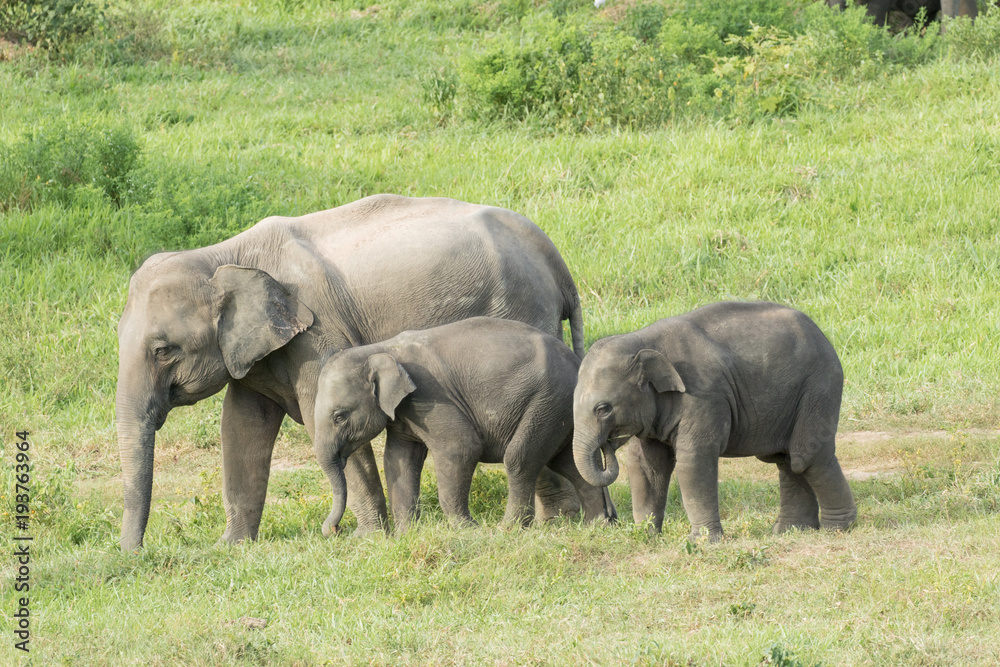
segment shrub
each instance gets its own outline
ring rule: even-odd
[[[222,241],[244,230],[268,214],[267,196],[253,180],[228,171],[187,164],[152,163],[137,171],[129,198],[132,205],[129,210],[138,246],[147,252],[201,247]]]
[[[460,63],[461,79],[454,93],[455,107],[474,119],[524,121],[558,129],[582,130],[605,126],[649,127],[683,116],[738,118],[744,120],[795,114],[814,99],[829,94],[828,80],[872,79],[889,67],[915,67],[940,56],[941,39],[936,31],[921,32],[919,24],[909,32],[895,35],[873,24],[862,7],[852,6],[839,13],[822,4],[780,0],[742,0],[738,6],[690,0],[683,12],[674,13],[663,3],[649,2],[630,6],[617,24],[610,14],[581,11],[559,15],[542,11],[522,21],[520,34],[499,39],[481,55],[468,57]],[[972,38],[967,25],[955,23],[960,43],[987,42],[979,37]],[[442,106],[437,95],[428,95],[426,101],[437,114]]]
[[[986,60],[1000,55],[1000,6],[991,3],[987,10],[978,17],[974,23],[966,18],[955,19],[949,22],[947,34],[945,39],[953,55],[959,58]]]
[[[726,48],[710,29],[673,18],[665,19],[654,39],[648,42],[606,23],[584,19],[560,21],[544,13],[526,26],[524,40],[504,40],[481,56],[464,61],[460,90],[465,93],[466,113],[474,118],[492,120],[503,118],[518,120],[533,118],[548,126],[570,129],[616,125],[645,126],[669,119],[694,98],[706,98],[712,89],[712,63],[709,54]],[[652,24],[643,22],[643,32]]]
[[[809,38],[795,38],[774,28],[753,27],[748,37],[731,36],[727,42],[738,47],[745,54],[718,59],[713,71],[720,80],[720,87],[716,89],[716,95],[721,99],[725,97],[732,104],[735,114],[743,118],[753,118],[762,114],[788,115],[797,111],[803,98],[801,67],[808,62],[803,56],[809,42]]]
[[[0,35],[14,41],[26,41],[40,47],[58,51],[76,39],[87,35],[93,31],[103,18],[104,8],[90,0],[0,0]]]
[[[810,0],[728,0],[724,2],[713,2],[709,0],[686,0],[681,14],[691,22],[712,28],[720,39],[724,39],[731,35],[744,36],[749,35],[753,25],[778,28],[787,32],[794,32],[800,27],[798,16],[803,8],[815,3]],[[822,3],[826,12],[831,11]]]
[[[28,132],[9,146],[0,146],[0,211],[12,208],[30,209],[42,203],[57,203],[68,207],[73,200],[75,190],[82,186],[95,186],[116,206],[120,206],[133,171],[141,162],[142,148],[131,129],[123,125],[106,125],[94,122],[58,120],[41,126]]]

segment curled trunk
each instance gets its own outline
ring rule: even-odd
[[[609,486],[618,476],[619,468],[613,447],[604,433],[598,432],[577,431],[573,444],[574,460],[581,475],[587,482],[595,486],[602,487]],[[604,455],[602,461],[602,450]]]

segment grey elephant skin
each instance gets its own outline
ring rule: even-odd
[[[834,452],[843,385],[843,371],[835,350],[817,326],[805,314],[777,304],[721,302],[653,323],[637,332],[597,340],[583,360],[574,399],[574,456],[581,475],[596,486],[611,484],[619,474],[615,450],[632,436],[627,466],[636,522],[651,518],[655,531],[661,531],[670,476],[676,471],[684,507],[696,538],[704,529],[713,542],[723,537],[718,498],[718,458],[754,456],[779,468],[780,508],[774,531],[811,528],[847,529],[857,516],[853,496]]]
[[[344,512],[347,495],[343,466],[353,452],[385,428],[384,468],[394,523],[402,530],[418,516],[421,469],[410,462],[431,455],[436,472],[441,507],[454,525],[474,525],[469,508],[469,489],[478,463],[504,463],[508,479],[508,498],[504,523],[526,525],[532,520],[535,482],[545,465],[571,481],[581,500],[586,520],[615,520],[617,515],[607,490],[589,485],[577,472],[572,453],[573,396],[580,359],[557,338],[523,323],[479,317],[420,331],[405,332],[384,342],[345,350],[329,359],[320,374],[316,403],[316,447],[321,466],[331,480],[334,502],[323,529],[326,535],[336,531]]]
[[[296,218],[270,217],[227,241],[202,249],[153,255],[132,276],[126,305],[119,323],[119,366],[116,413],[124,486],[124,513],[121,544],[126,551],[141,547],[151,504],[155,434],[173,407],[195,403],[227,387],[221,418],[223,497],[227,523],[223,541],[256,538],[265,499],[273,444],[285,414],[303,425],[313,438],[315,391],[322,359],[334,351],[384,340],[405,330],[425,328],[478,315],[520,320],[561,338],[563,320],[569,318],[573,347],[582,356],[583,330],[577,291],[568,269],[551,240],[528,219],[507,210],[437,198],[417,199],[379,194],[333,209]],[[358,518],[359,532],[386,527],[385,498],[370,445],[363,445],[346,466],[349,506]],[[566,498],[555,489],[550,497]]]

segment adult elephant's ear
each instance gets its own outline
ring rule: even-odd
[[[684,383],[673,364],[660,352],[650,349],[642,349],[633,358],[634,367],[640,369],[640,382],[649,382],[657,392],[661,393],[671,391],[682,392],[686,390]]]
[[[267,273],[261,270],[231,265],[225,265],[218,268],[210,283],[216,292],[217,326],[218,341],[226,366],[233,378],[241,379],[248,373],[253,364],[290,341],[292,337],[308,328],[313,322],[313,313]]]
[[[394,420],[396,408],[405,397],[416,389],[407,371],[389,353],[378,353],[369,357],[367,362],[375,396],[378,401],[380,408],[389,418]]]

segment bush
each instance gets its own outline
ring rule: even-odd
[[[728,0],[724,2],[714,2],[710,0],[686,0],[681,15],[694,23],[712,28],[720,39],[725,39],[731,35],[744,36],[749,35],[753,25],[777,28],[789,32],[798,30],[798,15],[803,8],[815,3],[810,0]],[[823,3],[825,11],[830,11]]]
[[[26,134],[9,146],[0,146],[0,211],[12,208],[30,209],[42,203],[57,203],[66,207],[73,201],[75,190],[84,186],[95,186],[116,206],[120,206],[134,169],[140,164],[142,149],[132,130],[125,125],[106,125],[99,123],[60,120],[44,124]]]
[[[684,116],[736,118],[747,121],[770,116],[792,115],[829,91],[828,81],[867,80],[881,74],[886,68],[919,66],[940,56],[942,41],[936,30],[921,32],[920,25],[906,33],[894,35],[872,23],[862,7],[853,6],[840,13],[821,3],[803,4],[797,0],[743,0],[737,5],[690,0],[683,12],[673,13],[665,4],[649,2],[631,6],[616,23],[609,14],[581,11],[559,15],[542,11],[522,22],[520,35],[502,38],[480,55],[468,57],[460,64],[461,80],[454,92],[454,107],[473,119],[526,121],[557,129],[583,130],[605,126],[650,127]],[[967,23],[955,22],[955,42],[965,45],[964,52],[988,52],[987,34],[993,29],[988,21],[974,33]],[[426,100],[438,114],[442,106],[439,95],[428,95]]]
[[[645,126],[669,119],[694,98],[706,99],[713,87],[712,62],[708,54],[726,49],[709,28],[670,18],[663,21],[655,38],[648,42],[604,22],[587,19],[563,22],[543,13],[525,27],[524,39],[503,41],[481,56],[466,60],[462,67],[461,90],[465,94],[466,112],[471,118],[524,120],[532,117],[546,125],[568,129],[616,125]],[[655,23],[639,22],[641,35]]]
[[[76,39],[90,34],[104,17],[104,8],[90,0],[0,0],[0,34],[11,41],[25,41],[40,47],[57,51],[68,45]]]
[[[152,163],[135,173],[133,190],[129,193],[131,225],[137,238],[137,245],[147,252],[201,247],[225,240],[244,230],[268,214],[268,202],[265,194],[254,181],[231,172],[187,164]]]
[[[946,41],[951,50],[952,54],[959,58],[985,60],[993,58],[1000,54],[1000,6],[991,3],[987,10],[978,17],[974,23],[965,17],[949,21]]]

